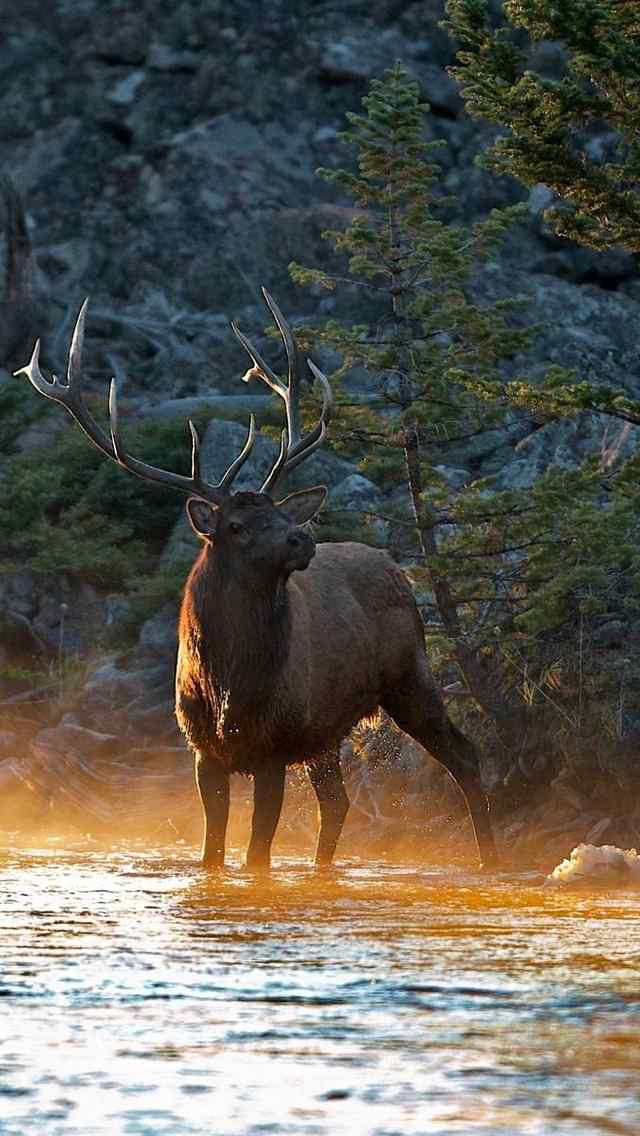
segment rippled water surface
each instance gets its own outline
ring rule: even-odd
[[[5,1136],[53,1134],[340,1134],[495,1133],[640,1133],[640,941],[637,894],[558,893],[540,886],[541,876],[503,876],[487,878],[457,871],[351,864],[320,880],[301,862],[280,860],[270,881],[255,880],[232,868],[224,879],[211,878],[180,849],[152,854],[35,852],[3,854],[0,900],[0,1132]]]

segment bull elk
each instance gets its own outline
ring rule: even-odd
[[[261,378],[285,403],[286,421],[276,462],[258,492],[232,492],[233,481],[251,453],[256,432],[252,416],[245,445],[217,485],[205,482],[200,467],[198,435],[191,421],[192,476],[183,476],[148,465],[125,452],[119,429],[115,380],[110,384],[110,435],[95,422],[82,400],[81,357],[86,301],[79,314],[69,351],[66,384],[41,374],[37,343],[30,361],[21,371],[41,394],[64,405],[98,449],[129,472],[187,494],[187,517],[203,545],[188,578],[181,607],[176,684],[176,717],[195,755],[196,778],[204,814],[203,863],[217,867],[223,866],[229,802],[229,774],[237,772],[254,776],[254,812],[246,865],[268,868],[272,841],[280,817],[287,766],[304,763],[318,801],[320,824],[315,860],[318,865],[330,864],[349,806],[339,763],[339,744],[356,722],[381,708],[446,768],[465,795],[482,863],[495,863],[495,848],[475,749],[449,719],[428,668],[421,620],[408,582],[387,553],[355,542],[318,544],[304,527],[322,507],[327,489],[313,486],[275,501],[276,484],[324,442],[332,395],[326,378],[309,359],[306,364],[322,388],[322,410],[315,426],[305,435],[301,430],[299,397],[302,362],[290,327],[267,290],[262,293],[278,327],[288,360],[288,382],[279,378],[234,324],[232,328],[254,363],[244,378]]]

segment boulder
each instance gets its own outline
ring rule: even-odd
[[[383,495],[380,489],[376,485],[363,475],[359,473],[351,473],[341,481],[332,489],[329,502],[332,510],[344,510],[356,512],[376,511],[382,507]]]
[[[597,415],[582,413],[574,417],[553,421],[537,429],[515,445],[513,459],[502,466],[494,481],[494,488],[501,489],[529,488],[540,474],[551,466],[563,469],[577,468],[586,457],[595,453],[601,454],[603,463],[607,464],[616,458],[627,456],[637,448],[640,431],[640,427],[621,424],[617,426]]]
[[[8,754],[11,754],[17,747],[19,743],[18,735],[15,732],[6,730],[0,730],[0,759]]]
[[[167,657],[175,655],[177,640],[177,603],[175,604],[167,604],[144,623],[139,634],[139,645],[150,654],[156,654]]]
[[[128,670],[118,664],[115,656],[101,663],[90,675],[82,690],[82,706],[110,707],[115,704],[126,705],[135,698],[144,693],[148,686],[149,674],[139,670]]]
[[[247,393],[243,393],[241,384],[238,384],[238,394],[234,395],[219,394],[211,392],[204,395],[170,399],[165,399],[147,406],[144,410],[145,419],[181,418],[186,422],[193,416],[204,413],[224,419],[245,414],[248,420],[250,415],[267,411],[274,405],[272,397]]]
[[[54,727],[44,729],[38,732],[31,741],[31,750],[39,755],[43,752],[52,749],[63,754],[70,750],[75,750],[79,751],[89,758],[110,758],[122,750],[122,740],[115,735],[102,733],[79,725],[61,723]]]

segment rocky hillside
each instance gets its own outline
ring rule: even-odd
[[[291,318],[358,316],[357,302],[300,290],[288,278],[290,260],[326,267],[328,254],[320,233],[343,216],[344,202],[315,172],[318,166],[344,165],[350,155],[336,140],[348,111],[358,109],[369,80],[399,59],[420,83],[431,108],[428,133],[442,142],[443,187],[452,198],[455,218],[464,224],[527,195],[509,178],[496,179],[473,163],[491,133],[467,116],[447,68],[454,50],[441,26],[443,3],[343,0],[227,4],[217,0],[141,0],[137,5],[93,0],[23,0],[0,47],[0,173],[9,173],[24,205],[33,252],[31,302],[13,340],[5,342],[0,398],[16,390],[8,368],[23,361],[34,333],[43,335],[45,367],[63,368],[67,337],[82,297],[92,296],[85,353],[89,384],[103,391],[109,374],[118,374],[130,418],[185,417],[199,407],[207,412],[210,460],[225,465],[242,430],[227,419],[244,419],[252,403],[236,381],[247,363],[228,326],[232,317],[256,333],[266,322],[258,287],[265,282]],[[588,377],[612,381],[640,397],[637,351],[640,287],[633,258],[623,253],[595,254],[544,235],[539,217],[549,198],[541,185],[528,194],[528,216],[480,282],[486,295],[528,298],[527,321],[542,326],[526,356],[509,361],[510,373],[540,374],[550,362],[574,366]],[[56,714],[65,726],[142,734],[148,744],[177,745],[170,716],[174,604],[168,603],[145,623],[135,652],[123,662],[100,658],[72,709],[66,695]],[[22,644],[29,643],[55,666],[59,647],[86,656],[93,642],[126,610],[127,598],[75,578],[28,573],[13,558],[0,575],[0,617]],[[600,421],[587,417],[544,425],[519,418],[517,428],[486,433],[457,455],[451,477],[496,475],[498,486],[527,486],[551,461],[568,466],[607,443]],[[320,472],[334,488],[333,505],[349,509],[382,507],[381,492],[342,459],[328,455]],[[5,453],[44,451],[54,461],[57,432],[69,430],[61,411],[4,436]],[[539,50],[535,63],[553,74],[559,52],[549,43]],[[7,677],[12,651],[5,648],[4,695],[16,699],[15,675]],[[179,527],[169,546],[196,550]],[[366,377],[353,377],[353,393],[366,395]],[[5,295],[0,312],[8,321],[14,296]],[[64,744],[46,735],[35,752]],[[12,223],[7,198],[5,228]]]
[[[2,170],[11,174],[25,202],[36,258],[37,328],[48,331],[47,352],[56,362],[63,346],[57,333],[86,293],[92,295],[89,364],[94,374],[120,366],[127,375],[129,391],[179,396],[232,389],[242,359],[226,327],[229,316],[260,320],[257,286],[265,282],[291,314],[318,310],[317,299],[294,288],[286,271],[290,259],[322,264],[327,255],[319,233],[341,208],[333,190],[314,174],[319,165],[343,164],[348,154],[335,140],[349,110],[357,110],[370,78],[398,59],[415,75],[431,105],[430,134],[444,142],[441,156],[445,185],[461,222],[484,215],[492,205],[517,200],[523,193],[509,178],[498,179],[474,166],[474,157],[487,141],[488,131],[465,115],[454,83],[445,72],[453,48],[439,24],[443,3],[275,2],[269,5],[188,0],[176,6],[159,0],[136,5],[56,0],[45,8],[28,0],[14,14],[1,53],[0,132]],[[537,219],[548,195],[542,186],[530,193],[530,223],[513,236],[501,278],[506,291],[521,293],[534,284],[539,309],[561,317],[558,341],[541,340],[536,350],[540,363],[563,349],[567,323],[582,324],[580,363],[591,349],[625,373],[624,348],[612,325],[611,298],[573,285],[616,291],[622,318],[631,321],[635,308],[620,297],[639,298],[632,259],[622,253],[597,255],[542,237]],[[546,282],[549,274],[565,282],[561,289]],[[546,65],[553,70],[553,48],[546,47]]]

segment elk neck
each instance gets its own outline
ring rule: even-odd
[[[188,619],[192,648],[199,656],[200,665],[209,677],[210,691],[215,702],[231,699],[236,714],[245,708],[254,710],[269,700],[288,657],[291,618],[285,578],[254,575],[250,579],[240,574],[211,547],[207,545],[194,566],[187,587],[185,602],[190,607]]]

